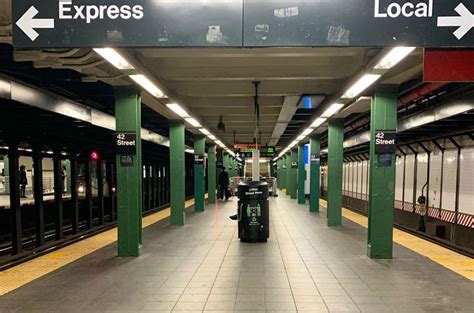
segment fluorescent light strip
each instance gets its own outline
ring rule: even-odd
[[[94,51],[106,60],[115,67],[120,70],[131,70],[135,68],[119,53],[119,52],[112,48],[95,48]]]
[[[297,137],[297,140],[300,141],[304,139],[306,137],[303,135],[299,135],[301,136]]]
[[[186,118],[185,121],[192,125],[192,126],[197,128],[200,127],[201,127],[201,125],[196,119],[192,118]]]
[[[340,103],[334,103],[320,116],[323,118],[329,118],[333,116],[335,114],[341,109],[344,107],[344,104]]]
[[[165,96],[163,92],[152,82],[145,76],[141,74],[140,74],[128,76],[143,88],[149,93],[155,97],[158,98],[162,98]]]
[[[210,133],[207,129],[203,128],[200,128],[199,131],[205,135],[208,136],[206,135],[210,135]]]
[[[322,118],[321,117],[317,118],[312,124],[311,127],[317,128],[323,124],[326,120],[326,118]]]
[[[216,138],[213,134],[209,134],[208,136],[207,134],[208,138],[210,138],[212,140],[216,140]]]
[[[303,136],[307,136],[313,132],[314,130],[315,129],[310,127],[306,129],[302,134]]]
[[[386,70],[391,68],[398,64],[416,49],[415,47],[395,47],[373,68],[376,69],[384,69]]]
[[[188,113],[179,105],[176,103],[171,103],[166,105],[167,107],[179,116],[183,118],[188,118],[190,117]]]
[[[378,80],[381,76],[382,75],[374,74],[366,74],[360,78],[355,84],[348,89],[342,97],[342,98],[347,99],[349,99],[354,98],[358,96]]]

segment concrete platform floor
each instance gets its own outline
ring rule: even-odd
[[[465,313],[474,311],[474,283],[414,252],[395,243],[393,260],[371,260],[366,257],[366,229],[345,219],[342,228],[327,228],[324,210],[320,214],[309,213],[306,206],[297,205],[295,201],[283,195],[271,200],[271,237],[267,244],[245,244],[238,241],[236,222],[227,219],[236,210],[236,200],[207,207],[206,212],[188,214],[186,227],[169,227],[167,222],[160,222],[144,230],[144,255],[139,258],[116,258],[116,245],[112,244],[16,290],[0,297],[0,312],[168,312],[173,311],[200,312],[204,311],[223,312],[243,311],[248,312],[408,312],[454,312]]]

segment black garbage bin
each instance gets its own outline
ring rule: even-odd
[[[242,242],[266,242],[269,237],[269,200],[268,202],[269,192],[268,185],[266,182],[254,181],[249,182],[243,182],[238,185],[238,195],[239,199],[238,204],[238,229],[239,237]]]

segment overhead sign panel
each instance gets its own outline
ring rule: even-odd
[[[242,46],[242,2],[230,0],[214,0],[210,1],[198,0],[102,0],[89,1],[85,0],[63,0],[49,1],[27,0],[14,0],[13,5],[13,18],[15,22],[14,33],[14,47],[98,47],[103,46],[126,47],[181,47]]]
[[[267,46],[425,46],[474,46],[474,15],[474,3],[470,0],[316,0],[244,0],[245,5],[244,24],[244,46],[250,47]]]
[[[14,46],[21,48],[57,48],[110,46],[119,47],[250,47],[292,46],[371,46],[470,47],[474,47],[474,3],[470,0],[96,0],[58,0],[54,1],[17,0],[13,2]]]

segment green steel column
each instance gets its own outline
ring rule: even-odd
[[[288,195],[289,196],[291,192],[291,153],[287,153],[286,156],[286,195]]]
[[[212,204],[216,202],[216,152],[216,148],[214,144],[208,146],[208,159],[207,163],[208,171],[208,204]]]
[[[205,189],[204,164],[198,164],[194,163],[194,187],[195,207],[195,211],[204,211],[205,207]],[[204,159],[205,151],[205,136],[201,135],[196,135],[194,141],[194,147],[195,155],[200,156],[198,157]]]
[[[230,163],[229,156],[231,155],[227,154],[229,153],[223,152],[223,165],[225,170],[229,173],[229,167]]]
[[[218,178],[220,174],[224,168],[224,152],[222,148],[218,147],[217,148],[216,153],[216,157],[218,165],[217,167],[216,165],[216,181],[218,181]],[[222,199],[224,197],[221,195],[220,188],[217,188],[217,197],[218,199]]]
[[[342,119],[329,119],[328,144],[328,197],[327,220],[328,226],[341,226],[342,222],[342,179],[343,157],[344,124]]]
[[[305,204],[306,200],[305,187],[306,174],[305,165],[305,153],[304,155],[305,145],[303,144],[298,146],[298,170],[297,179],[298,189],[297,194],[298,200],[298,204]]]
[[[297,184],[297,178],[298,166],[293,166],[294,163],[295,165],[298,161],[298,151],[296,148],[291,150],[290,173],[290,187],[291,185],[290,195],[291,199],[297,199],[297,189],[298,191]]]
[[[278,159],[277,162],[277,185],[280,190],[281,188],[281,159]]]
[[[313,135],[310,139],[310,198],[309,203],[310,201],[310,212],[319,212],[320,183],[320,140],[318,135]]]
[[[281,173],[281,177],[280,182],[281,186],[280,189],[285,189],[286,191],[286,155],[284,155],[281,159],[281,169],[282,167]]]
[[[142,161],[141,138],[141,101],[135,90],[129,88],[121,87],[116,89],[115,93],[116,101],[115,105],[116,123],[116,131],[136,133],[136,155],[134,156],[133,165],[129,166],[123,166],[119,155],[116,156],[117,176],[117,182],[118,248],[118,255],[122,257],[140,256],[142,251]]]
[[[376,91],[372,99],[371,114],[371,123],[370,160],[369,197],[368,232],[368,257],[375,259],[388,259],[392,258],[393,235],[393,217],[394,191],[396,170],[395,165],[395,155],[391,155],[391,164],[388,166],[379,166],[378,161],[378,155],[375,154],[375,144],[377,130],[391,130],[395,131],[397,128],[397,108],[398,88],[395,86],[387,86]]]
[[[170,121],[170,192],[171,198],[170,202],[171,206],[171,225],[178,226],[183,226],[185,223],[185,210],[184,206],[185,202],[185,128],[183,121]]]

